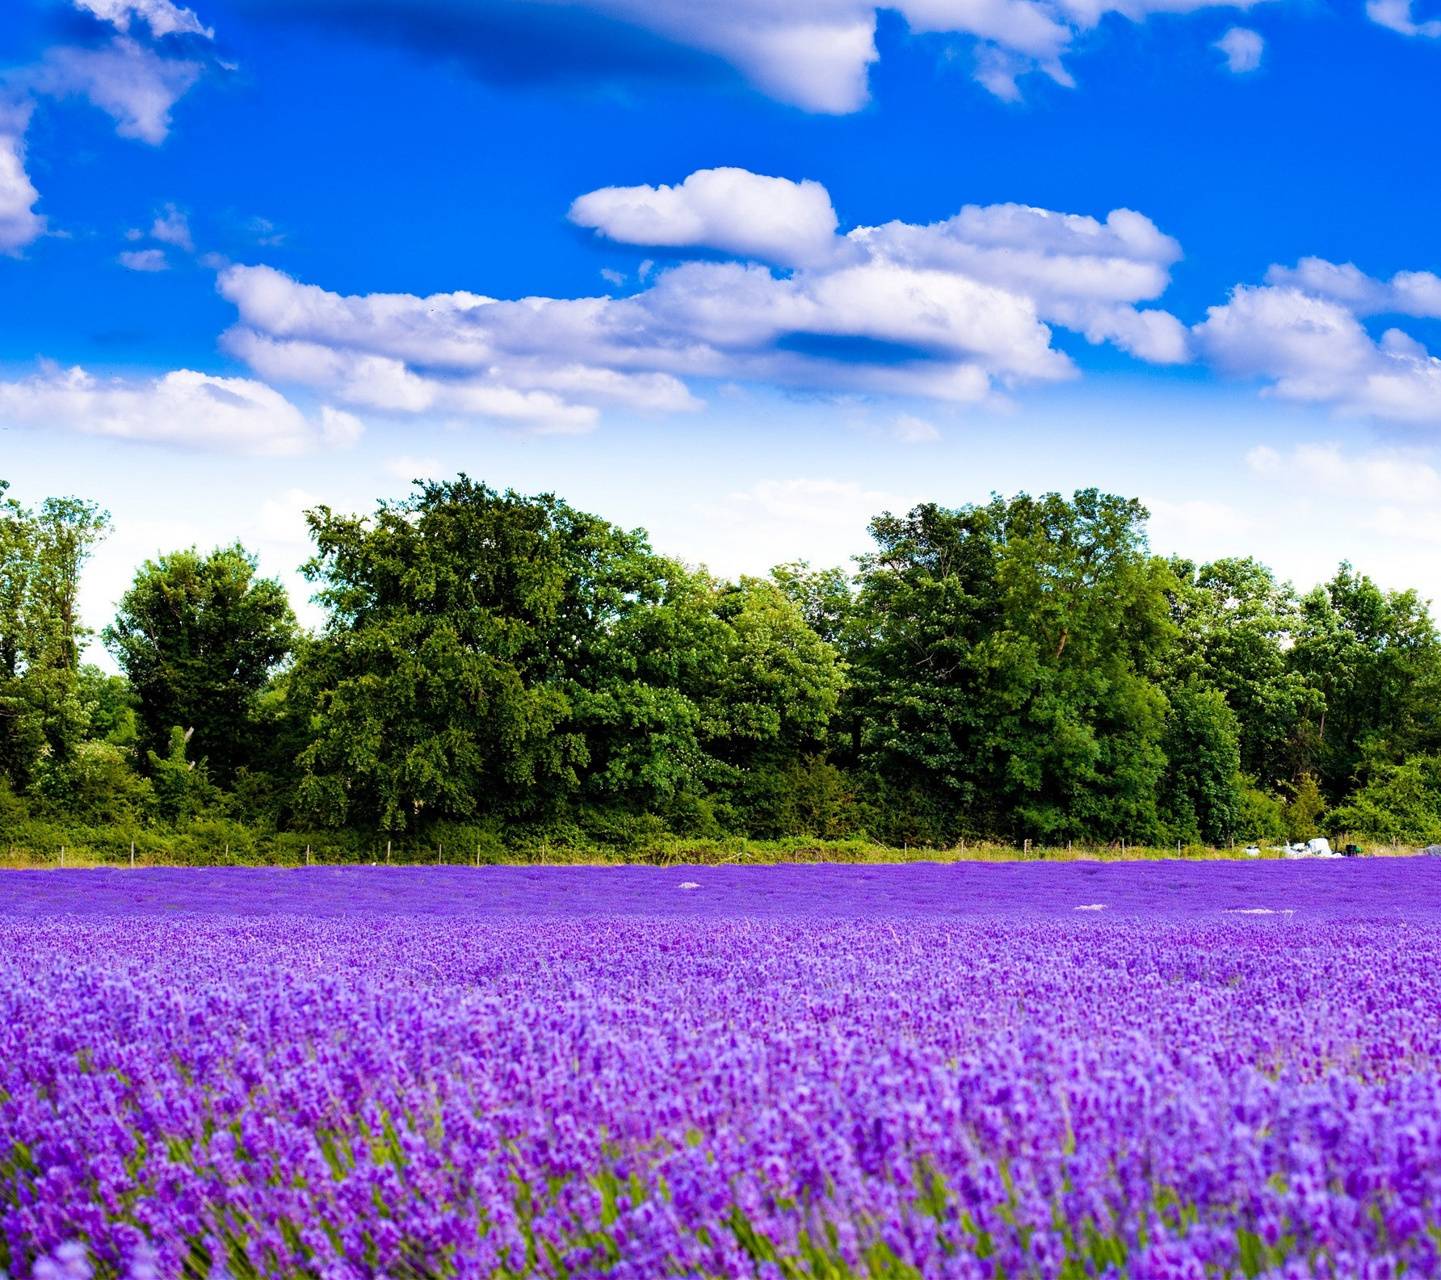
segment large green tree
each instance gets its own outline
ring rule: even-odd
[[[7,486],[0,481],[0,773],[22,791],[47,772],[62,771],[83,737],[87,717],[78,686],[79,656],[88,634],[77,614],[80,575],[93,550],[108,529],[108,515],[92,503],[76,498],[46,498],[37,511],[25,508],[6,496]]]
[[[73,497],[45,498],[33,519],[34,530],[29,588],[30,605],[29,664],[76,673],[84,643],[91,634],[78,617],[78,597],[81,574],[95,547],[109,530],[109,515],[93,502]]]
[[[549,495],[533,498],[501,494],[463,476],[451,483],[422,482],[408,501],[383,503],[369,516],[342,515],[322,506],[307,515],[318,552],[307,569],[331,615],[323,635],[301,650],[291,692],[310,713],[313,738],[300,757],[302,805],[322,821],[373,823],[390,830],[407,828],[430,817],[520,816],[552,809],[578,790],[591,752],[574,718],[569,683],[637,601],[653,600],[664,586],[643,535],[622,531]],[[670,716],[666,709],[627,705],[614,708],[616,721]]]
[[[194,549],[180,550],[144,563],[120,602],[114,622],[104,631],[105,640],[131,684],[137,704],[142,752],[168,759],[174,727],[191,730],[190,755],[207,760],[211,776],[225,784],[256,758],[256,702],[275,668],[289,655],[295,640],[295,620],[284,589],[277,581],[258,576],[256,559],[238,544],[202,554]]]
[[[1312,730],[1312,764],[1326,798],[1337,801],[1376,764],[1391,763],[1441,747],[1441,642],[1425,601],[1414,590],[1386,591],[1345,563],[1328,583],[1311,591],[1301,600],[1300,617],[1287,662],[1320,694],[1321,702]]]
[[[309,569],[332,616],[324,634],[305,648],[294,674],[292,694],[310,713],[313,738],[302,754],[302,802],[324,820],[374,822],[390,830],[434,817],[537,817],[585,803],[665,812],[709,787],[732,783],[779,751],[800,750],[824,735],[842,680],[833,649],[808,628],[798,609],[771,583],[724,584],[654,553],[642,532],[623,530],[554,498],[497,492],[464,476],[447,483],[423,483],[409,501],[383,504],[367,518],[318,509],[309,516],[319,551]]]
[[[1245,789],[1241,772],[1238,722],[1223,693],[1194,676],[1181,683],[1173,683],[1167,690],[1168,711],[1162,747],[1167,763],[1162,789],[1162,807],[1169,839],[1220,845],[1231,841],[1240,831]]]
[[[900,787],[929,795],[955,831],[1050,839],[1073,836],[1153,839],[1162,828],[1158,799],[1167,701],[1154,677],[1174,634],[1167,603],[1172,571],[1146,550],[1141,504],[1087,489],[1068,500],[1054,493],[950,509],[924,504],[903,517],[883,514],[870,525],[878,548],[861,560],[861,591],[845,644],[861,709],[861,759]]]
[[[1192,677],[1221,692],[1236,718],[1242,771],[1273,789],[1298,777],[1312,765],[1314,729],[1324,709],[1324,694],[1288,657],[1301,623],[1300,603],[1290,585],[1278,582],[1271,569],[1251,558],[1228,558],[1197,567],[1186,561],[1172,561],[1178,580],[1172,602],[1181,638],[1173,664],[1177,685]]]

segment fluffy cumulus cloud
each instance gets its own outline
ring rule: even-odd
[[[926,226],[896,222],[838,233],[829,198],[822,186],[726,170],[699,172],[673,187],[608,188],[577,200],[572,217],[629,243],[696,251],[645,277],[643,287],[628,296],[502,300],[475,293],[339,295],[264,266],[232,266],[220,273],[219,289],[239,312],[225,346],[268,380],[307,386],[350,404],[388,412],[482,417],[534,429],[583,430],[608,406],[670,411],[696,407],[699,384],[709,380],[744,381],[838,393],[894,394],[965,403],[983,401],[1020,384],[1073,377],[1073,363],[1053,342],[1053,324],[1157,362],[1187,358],[1187,331],[1166,311],[1137,305],[1163,293],[1179,248],[1142,215],[1119,209],[1103,220],[1010,205],[966,208],[950,220]],[[729,203],[717,191],[742,194]]]
[[[154,378],[100,378],[79,367],[64,369],[48,365],[29,378],[0,382],[0,424],[201,449],[264,455],[293,455],[320,444],[342,446],[353,442],[361,432],[361,422],[350,413],[326,407],[309,416],[272,387],[250,379],[213,376],[189,370],[176,370]]]
[[[1264,49],[1264,39],[1255,30],[1239,27],[1232,27],[1216,42],[1216,46],[1225,56],[1228,69],[1234,74],[1245,74],[1256,70],[1260,66]]]
[[[1385,281],[1370,277],[1352,263],[1336,264],[1320,258],[1303,258],[1295,267],[1271,266],[1266,277],[1268,285],[1292,289],[1339,303],[1361,315],[1393,313],[1423,318],[1441,318],[1441,277],[1427,271],[1400,271]]]
[[[717,168],[697,171],[677,185],[608,187],[580,196],[571,207],[570,220],[618,242],[661,247],[707,246],[736,254],[796,266],[823,258],[831,252],[838,221],[827,191],[820,183],[764,176],[737,168]]]
[[[26,105],[0,103],[0,253],[14,254],[43,234],[46,221],[34,208],[40,196],[25,170],[25,134],[30,112]]]
[[[728,60],[765,93],[812,111],[836,113],[856,110],[866,102],[868,68],[878,58],[874,37],[878,11],[896,11],[915,34],[965,35],[975,41],[975,77],[986,89],[1007,100],[1020,96],[1016,78],[1036,70],[1065,86],[1073,84],[1062,58],[1110,13],[1138,22],[1157,12],[1184,13],[1214,6],[1216,0],[894,0],[880,5],[871,0],[735,0],[725,5],[697,5],[684,0],[585,0],[592,7]],[[1226,7],[1247,9],[1254,0],[1237,0]]]
[[[1329,405],[1343,413],[1417,425],[1441,425],[1441,361],[1402,329],[1389,326],[1373,337],[1362,318],[1382,314],[1441,317],[1441,280],[1427,272],[1402,272],[1387,281],[1371,278],[1352,265],[1307,258],[1293,268],[1272,267],[1263,286],[1237,286],[1226,304],[1210,308],[1207,319],[1194,330],[1199,348],[1224,372],[1266,380],[1272,394],[1291,400]]]
[[[1158,297],[1168,287],[1170,266],[1181,256],[1179,246],[1144,215],[1125,209],[1112,211],[1105,220],[1011,204],[966,207],[953,218],[925,226],[900,222],[853,230],[845,240],[873,261],[913,271],[943,272],[993,285],[1030,300],[1041,319],[1081,333],[1091,342],[1110,341],[1144,359],[1161,363],[1181,363],[1188,355],[1184,326],[1166,311],[1135,306]]]

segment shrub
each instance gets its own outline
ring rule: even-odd
[[[1376,766],[1366,783],[1327,816],[1326,826],[1333,834],[1352,833],[1373,838],[1420,845],[1441,840],[1441,755],[1415,756],[1399,764]]]

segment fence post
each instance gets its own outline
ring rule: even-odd
[[[438,843],[437,860],[437,866],[441,865],[443,856],[443,843]]]
[[[61,845],[59,853],[59,865],[63,870],[65,855],[65,846]]]
[[[130,842],[130,847],[129,851],[130,857],[130,865],[131,869],[134,869],[135,863],[135,844],[132,838]]]
[[[311,865],[311,847],[309,842],[306,847],[306,864],[307,866]]]
[[[386,853],[386,864],[391,865],[391,840],[387,838]]]

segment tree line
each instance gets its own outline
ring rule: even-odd
[[[499,492],[463,475],[352,515],[321,506],[306,514],[315,552],[303,570],[327,619],[315,633],[299,628],[285,592],[241,545],[174,551],[142,564],[101,637],[122,675],[81,662],[91,635],[76,614],[79,574],[110,520],[94,503],[65,497],[23,507],[0,481],[0,825],[30,820],[181,827],[216,815],[260,829],[421,833],[441,823],[474,823],[616,845],[648,835],[849,838],[942,846],[962,839],[1209,844],[1305,837],[1323,830],[1418,842],[1441,838],[1441,643],[1426,604],[1414,591],[1386,591],[1345,563],[1327,583],[1301,595],[1251,557],[1199,564],[1150,552],[1141,502],[1091,490],[879,514],[869,525],[873,548],[847,569],[782,563],[766,577],[721,578],[655,551],[644,531],[623,529],[552,496]]]

